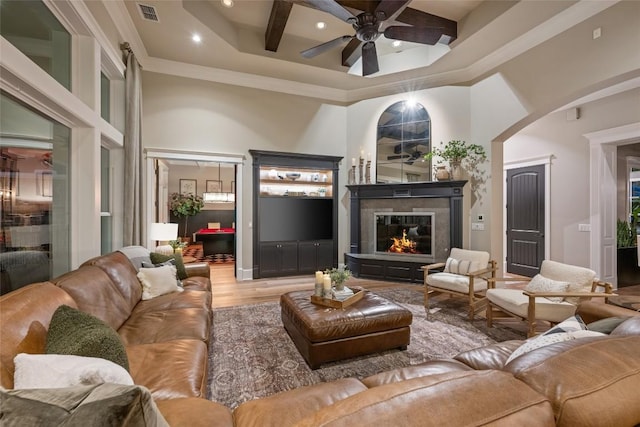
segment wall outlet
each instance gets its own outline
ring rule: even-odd
[[[485,227],[483,223],[472,223],[471,226],[472,226],[471,229],[474,230],[481,231],[485,230]]]
[[[590,232],[591,230],[591,224],[579,224],[578,227],[578,231],[583,232]]]

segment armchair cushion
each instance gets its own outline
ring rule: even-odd
[[[526,291],[535,292],[565,292],[571,283],[564,281],[557,281],[543,276],[540,274],[536,274],[526,286],[525,289]],[[564,298],[562,297],[545,297],[553,302],[562,302]]]
[[[469,277],[462,275],[451,273],[443,272],[432,274],[427,276],[426,283],[431,286],[438,288],[450,290],[465,293],[469,291]],[[478,278],[474,278],[474,291],[478,291],[487,289],[487,283],[485,280]]]
[[[528,306],[529,300],[528,296],[524,295],[522,290],[514,289],[496,288],[487,291],[487,297],[490,302],[505,310],[522,318],[527,318],[528,314]],[[561,322],[574,314],[577,306],[565,301],[558,303],[553,302],[546,298],[538,297],[535,300],[536,310],[535,308],[536,319],[550,321],[556,323]]]

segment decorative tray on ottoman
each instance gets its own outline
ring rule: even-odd
[[[315,295],[311,295],[311,302],[315,304],[333,308],[344,308],[349,306],[353,304],[362,299],[366,291],[362,288],[355,287],[351,287],[354,293],[354,295],[343,300],[339,300],[320,297]]]

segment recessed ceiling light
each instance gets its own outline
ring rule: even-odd
[[[234,1],[232,0],[221,0],[222,5],[228,8],[229,8],[233,7],[234,3]]]
[[[401,46],[402,44],[402,42],[398,40],[394,40],[392,43],[392,46],[396,48]]]
[[[326,23],[321,21],[320,21],[316,23],[316,28],[320,30],[322,30],[326,28]]]
[[[195,43],[200,43],[202,39],[201,40],[201,36],[197,34],[193,34],[192,39]]]

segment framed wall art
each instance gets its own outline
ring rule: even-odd
[[[191,194],[189,193],[196,195],[197,193],[197,180],[193,179],[180,179],[179,181],[179,185],[180,193],[183,194]]]
[[[222,190],[222,181],[218,180],[206,180],[206,192],[209,193],[214,193],[221,192]]]

